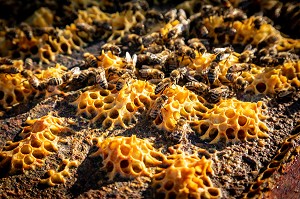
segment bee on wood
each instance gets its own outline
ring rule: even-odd
[[[228,13],[225,14],[224,18],[224,22],[231,22],[238,21],[242,21],[246,19],[247,19],[247,15],[241,10],[235,8],[233,9],[229,9]]]
[[[226,98],[228,97],[230,93],[229,93],[230,91],[228,87],[223,85],[222,86],[212,89],[210,89],[207,93],[207,101],[210,103],[215,103],[219,102],[221,98]]]
[[[10,58],[0,57],[0,65],[13,65],[13,60],[9,59]]]
[[[84,22],[80,22],[82,23],[76,23],[76,26],[77,30],[82,31],[88,33],[94,33],[95,31],[95,27]]]
[[[85,61],[87,66],[90,67],[97,68],[98,66],[98,61],[97,57],[89,53],[85,53],[84,56]]]
[[[149,111],[149,115],[151,119],[155,119],[160,113],[161,109],[166,105],[168,98],[166,95],[163,94],[157,98],[151,107]]]
[[[144,35],[146,36],[142,37],[142,44],[146,47],[147,47],[154,43],[159,44],[161,43],[162,38],[160,33],[158,32],[154,32],[148,35]]]
[[[33,37],[33,34],[32,29],[27,23],[23,22],[20,24],[20,28],[24,33],[27,39],[27,40],[31,41]]]
[[[133,77],[134,76],[130,73],[124,73],[117,81],[116,86],[116,90],[119,91],[124,87],[124,85],[129,83],[129,82]]]
[[[4,65],[0,66],[0,74],[4,74],[2,73],[9,74],[15,74],[20,73],[20,70],[14,66],[13,66]]]
[[[208,92],[209,88],[210,87],[205,84],[206,83],[195,81],[190,81],[192,82],[187,82],[185,85],[186,88],[192,91],[193,91],[198,94],[206,94]]]
[[[148,66],[143,65],[141,70],[140,68],[139,72],[141,77],[147,79],[164,79],[164,73],[158,69],[152,68]]]
[[[112,54],[115,55],[119,55],[121,54],[121,50],[120,47],[114,44],[111,44],[107,43],[102,46],[102,50],[104,50],[104,52],[111,51]]]
[[[196,57],[196,55],[194,51],[191,47],[184,45],[182,46],[180,46],[177,52],[179,56],[182,56],[182,61],[184,58],[184,56],[187,56],[191,59],[195,59]]]
[[[159,93],[163,92],[166,88],[172,86],[170,85],[174,84],[173,80],[170,78],[165,78],[160,82],[159,83],[155,88],[155,94],[157,95]]]
[[[206,48],[200,40],[201,39],[195,38],[191,38],[193,39],[188,40],[188,42],[187,42],[190,48],[191,48],[197,51],[201,54],[205,53],[206,52]]]
[[[255,59],[255,57],[254,53],[258,50],[256,48],[252,48],[252,45],[250,44],[248,45],[247,45],[242,53],[240,54],[239,61],[240,62],[248,63],[251,62],[254,57]]]
[[[146,18],[148,19],[150,19],[148,18],[153,19],[157,21],[163,21],[164,19],[164,17],[159,11],[155,10],[151,9],[153,10],[148,10],[146,13]]]

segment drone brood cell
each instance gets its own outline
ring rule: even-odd
[[[91,155],[92,157],[101,156],[103,159],[103,165],[102,169],[106,170],[108,173],[109,180],[113,180],[114,177],[118,174],[126,178],[135,178],[141,176],[151,176],[152,174],[150,168],[156,166],[160,165],[165,158],[165,156],[154,148],[150,142],[144,139],[137,138],[134,134],[130,137],[125,137],[121,136],[113,137],[102,140],[98,139],[96,146],[99,147],[97,151]]]
[[[232,98],[233,99],[222,100],[213,108],[203,115],[203,118],[200,120],[191,122],[191,126],[193,130],[200,134],[200,138],[204,140],[209,140],[211,144],[219,142],[222,139],[228,142],[234,142],[253,139],[268,137],[268,133],[264,133],[269,130],[264,121],[268,117],[264,115],[266,110],[264,108],[263,102],[260,101],[256,103],[246,102],[242,102]]]
[[[128,128],[132,124],[136,122],[137,118],[138,112],[144,112],[150,106],[151,102],[151,95],[154,91],[154,86],[145,81],[137,80],[133,79],[119,91],[117,91],[114,85],[109,85],[109,89],[105,90],[101,88],[96,88],[92,90],[87,91],[81,94],[77,100],[71,104],[77,107],[77,115],[84,114],[91,118],[91,123],[101,122],[103,128],[107,128],[112,129],[116,126],[120,126],[124,128]]]
[[[196,155],[189,156],[182,154],[174,154],[166,157],[169,164],[167,168],[159,168],[157,173],[153,177],[153,182],[152,184],[156,192],[157,197],[162,198],[214,198],[221,198],[221,189],[214,187],[212,182],[209,176],[213,174],[213,171],[211,167],[212,161],[207,159],[203,156],[200,160]]]
[[[22,131],[19,135],[22,139],[17,142],[8,141],[0,153],[0,164],[1,172],[8,171],[9,174],[14,174],[20,172],[25,172],[26,170],[30,170],[35,169],[36,166],[42,166],[46,157],[47,156],[55,152],[57,152],[58,148],[57,144],[59,139],[58,135],[62,132],[71,131],[67,127],[63,126],[63,120],[59,118],[47,115],[41,118],[32,120],[25,121],[30,125],[24,127]]]

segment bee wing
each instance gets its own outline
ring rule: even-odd
[[[130,56],[129,52],[126,52],[125,59],[126,62],[128,63],[132,61],[131,54]]]

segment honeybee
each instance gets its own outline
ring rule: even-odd
[[[103,29],[107,31],[112,31],[112,25],[107,21],[97,20],[93,20],[93,23],[92,24],[98,29],[104,30]]]
[[[243,62],[247,63],[251,62],[254,57],[255,59],[255,55],[254,54],[257,50],[256,48],[252,48],[252,45],[250,44],[246,46],[244,50],[240,55],[239,60],[239,62]]]
[[[145,65],[141,67],[143,68],[139,70],[140,75],[142,78],[149,79],[164,79],[164,73],[161,71],[157,69],[153,68],[147,66],[147,68]]]
[[[245,90],[246,88],[249,84],[250,83],[243,78],[239,76],[239,78],[238,76],[235,82],[235,86],[234,84],[236,90]]]
[[[166,47],[170,50],[175,51],[173,50],[178,50],[179,48],[180,47],[184,45],[185,45],[184,38],[180,37],[176,38],[175,38],[168,40],[167,44],[166,42]]]
[[[143,0],[137,0],[133,1],[124,3],[122,7],[124,11],[129,11],[129,10],[133,11],[133,13],[134,15],[136,11],[142,10],[147,11],[149,9],[149,5],[147,1]]]
[[[182,36],[187,27],[183,24],[181,23],[175,26],[168,32],[167,37],[168,39],[175,38]]]
[[[229,96],[229,91],[230,91],[228,87],[223,85],[222,86],[212,89],[210,89],[207,93],[207,97],[206,97],[208,102],[211,103],[215,103],[219,102],[221,98],[225,98]]]
[[[177,14],[177,9],[171,9],[171,10],[165,13],[164,15],[164,19],[166,23],[172,22],[172,21],[176,20]]]
[[[167,57],[163,65],[163,69],[166,74],[172,73],[171,72],[179,67],[179,62],[177,58],[177,54],[173,52],[171,52]]]
[[[5,39],[12,41],[16,38],[18,38],[18,34],[15,28],[11,28],[13,29],[8,29],[5,34]]]
[[[0,65],[13,65],[13,60],[9,59],[10,58],[0,57]]]
[[[185,87],[188,89],[197,93],[198,94],[206,94],[208,92],[209,88],[210,87],[205,84],[206,83],[196,81],[192,81],[187,83],[186,82]]]
[[[130,28],[129,31],[132,33],[139,35],[145,35],[146,33],[146,28],[144,24],[145,23],[138,22],[140,23],[137,23]]]
[[[128,83],[133,77],[134,76],[130,73],[124,73],[117,81],[116,86],[116,90],[119,91],[123,88],[125,84],[129,84]]]
[[[105,71],[104,68],[100,67],[96,69],[91,70],[96,74],[94,74],[95,76],[95,83],[99,84],[103,89],[107,89],[108,87],[108,83],[105,75]]]
[[[76,23],[76,28],[80,31],[82,31],[88,33],[94,33],[95,31],[95,27],[84,22],[79,22],[81,23]]]
[[[159,12],[156,10],[155,10],[151,9],[153,10],[148,10],[146,13],[146,18],[149,19],[149,18],[154,19],[158,21],[162,21],[164,20],[164,16]]]
[[[202,54],[206,52],[206,48],[202,43],[200,40],[201,39],[195,38],[191,38],[193,39],[188,40],[188,42],[187,42],[190,48],[191,48],[198,51],[201,55]]]
[[[51,77],[53,78],[49,78],[46,82],[47,86],[58,86],[63,84],[64,82],[62,78],[58,77]]]
[[[102,50],[106,51],[104,52],[111,51],[111,53],[115,55],[119,55],[121,54],[121,50],[120,47],[116,46],[118,45],[112,44],[107,43],[102,46]]]
[[[63,82],[72,81],[70,80],[80,75],[81,73],[80,69],[79,67],[75,67],[73,68],[64,74],[62,77]]]
[[[263,17],[259,16],[255,18],[253,22],[254,26],[257,30],[259,30],[261,26],[264,22],[264,21]]]
[[[187,56],[191,59],[195,59],[196,57],[196,55],[194,51],[191,47],[184,45],[182,46],[180,46],[177,52],[179,56],[182,56],[182,61],[184,58],[184,56]]]
[[[125,69],[131,70],[133,74],[134,74],[136,70],[137,56],[135,53],[131,58],[131,56],[127,51],[126,53],[125,58],[126,66],[125,64]]]
[[[24,33],[27,39],[27,40],[31,41],[33,37],[33,33],[31,28],[27,23],[23,22],[20,24],[20,28]]]
[[[170,78],[173,83],[177,84],[181,78],[182,79],[184,77],[187,71],[187,68],[186,67],[182,67],[177,69],[176,69],[171,72],[170,74]]]
[[[140,49],[140,48],[142,44],[142,40],[140,36],[136,34],[127,34],[121,38],[121,42],[123,44],[121,45],[128,46],[129,49],[133,48],[134,49]]]
[[[247,15],[241,10],[235,8],[233,9],[229,9],[228,13],[225,14],[224,18],[224,22],[242,21],[246,19],[247,19]]]
[[[188,142],[187,135],[188,123],[186,119],[187,118],[181,117],[177,122],[175,128],[171,131],[173,132],[169,134],[168,138],[174,142],[177,143],[184,143]]]
[[[218,34],[225,34],[231,36],[235,36],[236,34],[236,29],[232,27],[224,26],[218,26],[220,27],[216,27],[214,30],[215,33]]]
[[[38,36],[42,36],[44,34],[50,35],[55,37],[55,39],[58,35],[58,33],[55,28],[51,27],[34,27],[32,31],[33,31],[34,35]]]
[[[162,92],[168,87],[169,87],[174,83],[171,78],[165,78],[160,82],[159,83],[156,87],[155,90],[155,94],[161,93]]]
[[[146,53],[149,55],[148,58],[149,65],[155,65],[159,64],[163,65],[166,61],[170,54],[170,51],[169,50],[165,50],[160,53],[155,54],[151,53]]]
[[[168,98],[166,95],[163,94],[157,98],[151,107],[149,111],[149,115],[151,119],[155,119],[156,118],[158,114],[160,114],[161,109],[166,105]]]
[[[85,53],[84,56],[85,61],[88,67],[92,67],[97,68],[98,66],[97,57],[89,53]]]
[[[151,44],[156,43],[158,44],[162,38],[160,33],[158,32],[154,32],[148,35],[144,35],[146,36],[142,37],[142,44],[146,47],[147,47]]]
[[[219,67],[218,63],[213,61],[210,65],[207,73],[207,78],[210,85],[213,85],[215,83],[219,76],[220,71],[220,67]]]
[[[26,58],[25,61],[24,65],[24,69],[31,70],[34,68],[33,61],[31,58]]]
[[[164,50],[164,46],[153,44],[151,45],[144,50],[143,52],[145,53],[149,52],[150,53],[156,54],[162,52]]]
[[[32,75],[27,78],[27,79],[30,85],[36,90],[42,91],[46,89],[47,87],[47,82],[42,82],[34,75]]]
[[[241,72],[246,70],[250,70],[251,66],[250,64],[241,63],[239,64],[235,64],[229,67],[227,71],[227,73],[234,73]]]
[[[0,67],[0,74],[4,73],[9,74],[15,74],[20,73],[20,70],[17,68],[13,66],[3,65],[1,66]]]
[[[234,50],[230,47],[225,47],[227,48],[214,48],[213,51],[216,55],[217,53],[215,60],[214,58],[213,62],[219,62],[226,59],[230,56],[233,51]]]
[[[271,46],[275,46],[273,45],[275,44],[279,41],[279,37],[276,35],[270,35],[268,36],[258,43],[257,47],[259,48],[257,49],[260,49]]]

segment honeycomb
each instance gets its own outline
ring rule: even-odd
[[[120,136],[108,138],[104,139],[103,141],[99,138],[92,141],[96,141],[97,151],[90,156],[93,157],[101,156],[103,159],[103,165],[102,169],[104,169],[108,172],[108,176],[110,181],[118,174],[123,177],[128,178],[135,178],[141,176],[151,176],[152,174],[150,167],[159,166],[165,158],[163,154],[159,152],[154,148],[150,142],[145,139],[141,139],[136,137],[136,135],[132,135],[131,137],[126,137]]]
[[[165,169],[159,168],[157,173],[153,176],[153,180],[152,185],[156,191],[156,198],[161,198],[221,198],[222,196],[220,188],[215,188],[209,176],[214,174],[211,166],[213,161],[205,159],[204,155],[201,159],[195,155],[186,155],[184,153],[180,154],[174,154],[167,156],[168,167]]]
[[[260,138],[264,138],[270,136],[265,132],[270,130],[263,121],[267,119],[265,107],[262,101],[255,103],[247,102],[243,102],[233,98],[232,99],[222,100],[211,109],[206,112],[201,120],[193,121],[190,124],[193,130],[197,132],[202,140],[209,140],[211,144],[219,142],[220,140],[224,140],[227,142],[233,142],[242,141]]]
[[[204,113],[208,111],[208,108],[204,106],[205,100],[201,97],[190,91],[184,87],[175,85],[165,89],[164,93],[168,98],[167,104],[160,110],[161,114],[156,117],[153,122],[156,127],[160,129],[168,131],[172,131],[176,126],[177,122],[180,118],[184,118],[189,121],[198,119],[203,117]]]
[[[103,128],[110,129],[114,128],[116,126],[120,126],[124,128],[128,128],[131,124],[136,123],[138,113],[142,113],[150,106],[151,102],[151,95],[154,91],[154,87],[147,82],[139,80],[132,79],[126,86],[125,84],[121,91],[117,92],[113,84],[110,86],[109,90],[105,90],[101,88],[95,88],[85,92],[80,95],[72,104],[77,107],[77,111],[76,115],[80,115],[83,114],[91,118],[91,123],[100,122]]]
[[[69,173],[70,168],[77,167],[79,166],[79,162],[75,160],[76,161],[71,161],[67,159],[64,159],[57,169],[57,171],[53,170],[52,169],[47,171],[43,178],[43,179],[40,180],[40,184],[43,184],[49,186],[55,186],[60,184],[64,184],[66,181],[65,177],[70,177],[71,175],[70,171]]]
[[[57,144],[59,140],[59,134],[63,132],[67,132],[71,130],[63,125],[64,121],[62,119],[55,117],[51,115],[47,115],[43,117],[38,119],[29,119],[25,122],[29,125],[25,126],[19,135],[21,138],[21,140],[16,142],[8,141],[0,153],[0,163],[1,173],[7,170],[9,174],[23,173],[27,170],[31,170],[36,168],[36,166],[42,166],[44,162],[46,157],[58,151],[58,147]]]
[[[9,110],[13,107],[19,104],[27,102],[31,99],[35,97],[39,97],[44,95],[46,97],[57,94],[63,93],[56,87],[51,90],[39,91],[35,89],[31,86],[29,81],[20,74],[24,67],[22,60],[15,60],[11,67],[13,67],[20,71],[19,73],[13,74],[1,73],[0,76],[0,115],[4,115],[5,111]],[[35,75],[38,79],[41,82],[49,78],[54,77],[61,77],[65,73],[66,67],[56,63],[55,67],[50,67],[44,70],[37,70]]]
[[[252,74],[244,73],[243,75],[247,81],[252,83],[246,88],[246,92],[250,91],[256,94],[264,94],[273,95],[279,92],[279,91],[286,90],[292,87],[296,87],[299,88],[300,84],[299,76],[300,68],[300,61],[295,62],[297,63],[288,62],[274,68],[273,67],[263,68],[257,67],[252,70]]]

